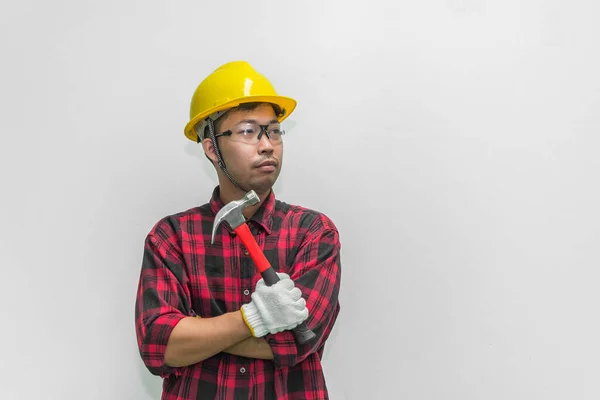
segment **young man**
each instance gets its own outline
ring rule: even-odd
[[[281,170],[283,158],[283,131],[279,124],[294,110],[296,103],[293,99],[277,95],[271,83],[246,62],[232,62],[221,66],[200,83],[192,98],[189,122],[184,130],[187,138],[202,144],[205,155],[215,166],[219,182],[208,203],[164,218],[155,225],[146,238],[136,305],[136,333],[141,356],[149,371],[164,378],[162,400],[221,399],[225,400],[254,399],[300,400],[329,398],[321,363],[324,346],[337,318],[340,308],[338,297],[341,276],[339,234],[333,222],[322,213],[276,200],[272,188]],[[254,237],[281,280],[270,287],[265,284],[239,238],[225,222],[218,227],[213,245],[211,238],[216,213],[228,202],[241,199],[249,190],[254,190],[260,199],[258,204],[245,208],[243,213]],[[296,342],[292,329],[303,322],[317,335],[304,345]]]

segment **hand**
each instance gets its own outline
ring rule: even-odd
[[[276,273],[281,280],[271,286],[267,286],[262,278],[257,282],[255,290],[251,296],[252,300],[250,303],[242,305],[241,310],[244,319],[251,332],[254,337],[261,337],[269,333],[273,334],[286,330],[291,330],[308,318],[309,313],[301,292],[287,274],[283,273]]]

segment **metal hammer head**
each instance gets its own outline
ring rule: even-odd
[[[241,200],[235,200],[230,202],[220,209],[215,217],[212,233],[211,244],[214,243],[215,232],[223,220],[224,221],[228,222],[233,229],[234,229],[246,222],[242,212],[245,207],[256,204],[260,201],[258,195],[251,189]]]

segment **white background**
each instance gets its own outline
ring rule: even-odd
[[[53,1],[3,1],[0,10],[0,162],[2,173],[0,399],[159,399],[161,382],[144,369],[137,352],[134,329],[134,303],[144,237],[158,218],[207,202],[217,179],[198,146],[183,137],[191,96],[197,84],[219,65],[232,60],[247,60],[270,79],[280,93],[297,98],[298,108],[288,121],[283,173],[275,188],[279,199],[323,211],[335,221],[341,233],[343,252],[342,314],[326,349],[324,361],[331,399],[590,400],[600,398],[599,292],[600,242],[599,136],[600,130],[600,3],[592,0],[553,0],[295,1]]]

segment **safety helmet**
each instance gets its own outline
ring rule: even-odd
[[[196,132],[203,132],[203,129],[195,129],[197,124],[204,121],[208,118],[216,118],[231,108],[236,107],[243,103],[256,102],[265,102],[272,103],[280,107],[282,113],[277,116],[280,123],[289,116],[296,107],[296,101],[290,97],[279,96],[272,85],[263,75],[259,73],[246,61],[232,61],[220,66],[200,83],[193,94],[190,107],[190,120],[186,125],[184,131],[186,137],[195,142],[201,141]]]

